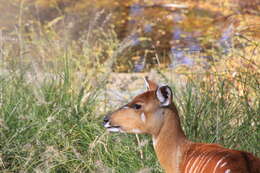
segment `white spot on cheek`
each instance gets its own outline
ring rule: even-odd
[[[132,132],[138,134],[138,133],[142,133],[142,131],[138,129],[133,129]]]
[[[142,113],[141,115],[141,119],[145,124],[146,120],[146,117],[144,113]]]
[[[217,168],[222,161],[230,155],[225,155],[227,156],[223,156],[217,163],[213,171],[215,173],[217,169]],[[228,171],[227,173],[229,173]]]
[[[223,173],[231,173],[231,171],[232,170],[228,169]]]

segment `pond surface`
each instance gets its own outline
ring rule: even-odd
[[[247,46],[239,40],[242,33],[240,32],[242,27],[253,26],[260,29],[260,18],[254,14],[246,13],[242,13],[239,2],[230,5],[231,1],[225,1],[227,5],[216,4],[212,0],[212,3],[200,2],[195,2],[157,3],[148,5],[141,3],[133,3],[120,8],[121,11],[114,11],[115,15],[120,14],[125,14],[125,16],[119,16],[114,23],[118,24],[116,29],[118,34],[121,39],[125,39],[131,41],[131,47],[126,56],[135,57],[134,71],[140,71],[150,66],[161,64],[170,68],[175,68],[180,65],[193,66],[196,60],[204,61],[206,68],[208,62],[217,60],[223,56],[228,55],[232,49]],[[252,15],[259,20],[259,21],[253,24],[249,19]],[[250,5],[246,7],[250,12]],[[243,4],[245,9],[245,4]]]
[[[233,51],[240,50],[248,46],[260,38],[260,0],[223,0],[197,1],[147,0],[143,1],[139,0],[127,0],[129,1],[116,0],[112,1],[108,0],[69,1],[65,0],[43,0],[27,1],[23,3],[15,0],[10,2],[0,0],[0,9],[4,12],[0,17],[0,32],[3,38],[13,38],[4,36],[7,33],[11,34],[22,31],[29,32],[44,32],[48,34],[50,29],[54,29],[61,36],[59,41],[64,42],[64,34],[70,34],[69,38],[81,45],[79,49],[83,52],[85,42],[92,39],[96,40],[100,38],[95,33],[97,29],[105,34],[109,33],[113,30],[120,42],[113,70],[119,72],[139,72],[146,71],[152,68],[169,68],[174,69],[180,66],[194,66],[200,63],[203,67],[208,68],[211,63],[228,56]],[[45,29],[35,29],[30,28],[40,24]],[[100,61],[103,62],[110,57],[104,54]]]

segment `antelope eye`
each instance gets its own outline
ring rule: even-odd
[[[142,106],[143,105],[137,104],[133,104],[132,107],[134,109],[140,109]]]

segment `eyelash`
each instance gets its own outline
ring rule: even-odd
[[[138,104],[134,104],[132,107],[132,108],[137,110],[140,109],[141,109],[142,105]]]

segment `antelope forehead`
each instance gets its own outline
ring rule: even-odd
[[[133,100],[133,102],[145,102],[152,99],[155,95],[155,91],[147,91],[145,92],[144,92],[136,96]]]

